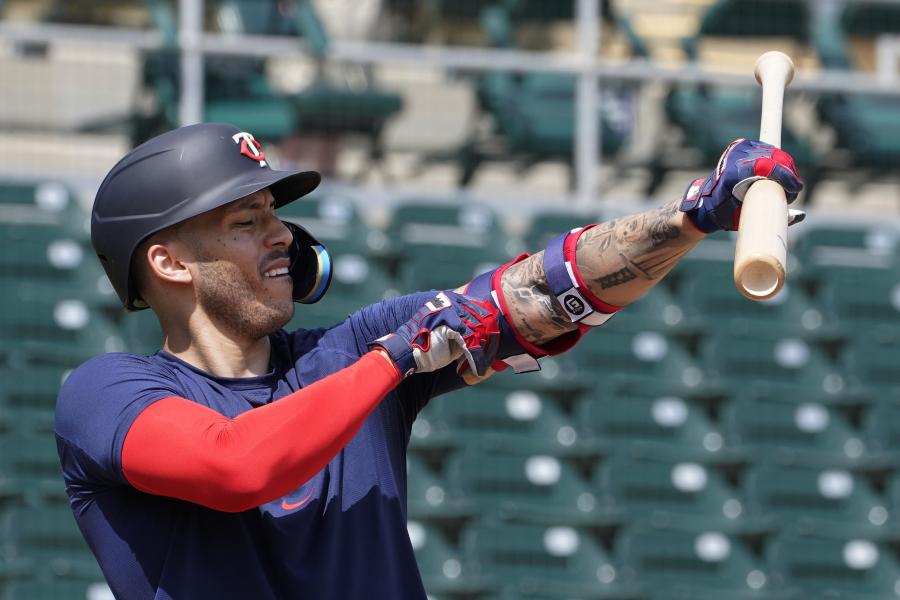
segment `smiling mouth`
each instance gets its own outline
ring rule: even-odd
[[[278,278],[286,276],[289,274],[289,269],[286,267],[279,268],[271,269],[263,273],[265,278]]]

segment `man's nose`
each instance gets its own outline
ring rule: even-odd
[[[284,222],[277,218],[273,218],[273,225],[271,226],[271,230],[267,238],[267,246],[276,247],[282,246],[289,247],[293,240],[293,235],[291,231]]]

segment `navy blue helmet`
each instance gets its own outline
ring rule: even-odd
[[[322,177],[315,171],[281,171],[272,169],[259,143],[248,133],[228,124],[218,123],[203,123],[183,127],[152,138],[125,155],[106,176],[95,197],[91,217],[92,244],[119,298],[128,310],[148,308],[136,292],[130,271],[133,252],[149,236],[168,227],[266,188],[270,189],[277,208],[309,193],[317,187]],[[294,237],[291,249],[291,274],[294,284],[293,295],[295,302],[312,303],[320,299],[327,289],[331,278],[331,260],[326,248],[301,226],[286,222]]]

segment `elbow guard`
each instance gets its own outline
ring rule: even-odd
[[[537,371],[541,369],[538,359],[567,351],[577,343],[585,330],[580,325],[578,330],[565,334],[545,345],[539,346],[528,341],[519,333],[510,321],[508,309],[500,285],[503,273],[511,266],[527,258],[529,254],[525,253],[506,264],[477,276],[466,287],[465,294],[477,299],[492,302],[498,309],[498,324],[500,332],[500,342],[496,357],[491,366],[496,371],[502,371],[511,366],[516,374]]]
[[[604,302],[594,295],[582,278],[578,270],[576,258],[576,245],[581,233],[597,225],[592,224],[557,235],[549,242],[543,256],[543,267],[548,286],[571,321],[580,326],[594,327],[602,325],[611,318],[621,307],[611,305]]]

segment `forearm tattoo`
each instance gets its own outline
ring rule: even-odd
[[[684,236],[676,217],[678,213],[678,200],[659,208],[602,224],[588,230],[579,238],[576,247],[578,268],[582,277],[595,295],[612,304],[624,305],[640,297],[666,274],[699,241]],[[548,287],[543,270],[543,252],[538,252],[527,259],[510,267],[503,275],[501,285],[513,323],[527,340],[537,344],[545,343],[575,328]]]

